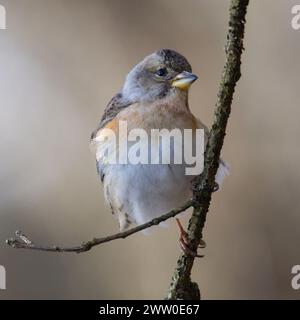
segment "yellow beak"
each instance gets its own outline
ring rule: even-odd
[[[195,74],[185,71],[183,71],[183,72],[177,75],[172,81],[172,86],[175,87],[176,87],[182,90],[186,90],[190,87],[192,83],[198,79],[198,78]]]

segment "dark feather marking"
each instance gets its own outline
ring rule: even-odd
[[[168,67],[179,73],[183,72],[184,71],[192,72],[192,68],[190,64],[185,57],[173,50],[169,49],[162,49],[157,51],[157,54],[162,57],[163,57],[164,61]]]
[[[131,105],[131,102],[128,101],[123,98],[122,93],[118,93],[112,98],[106,107],[104,111],[104,113],[97,128],[93,131],[91,135],[91,139],[94,139],[96,136],[98,131],[105,126],[105,125],[116,117],[118,113],[127,107]]]
[[[132,104],[123,98],[122,93],[118,93],[112,98],[106,107],[104,111],[104,113],[97,128],[92,132],[91,136],[91,140],[93,140],[96,136],[98,131],[104,127],[105,125],[116,117],[120,111],[121,111]],[[98,161],[96,162],[97,170],[97,171],[100,177],[102,183],[103,183],[105,175],[104,170],[104,166]]]
[[[98,161],[96,161],[96,164],[97,172],[100,177],[102,183],[103,183],[105,175],[104,170],[104,168],[102,167],[100,162]]]

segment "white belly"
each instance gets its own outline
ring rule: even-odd
[[[192,194],[190,181],[192,176],[185,176],[185,168],[180,165],[111,165],[106,168],[105,185],[106,193],[109,201],[114,200],[113,206],[120,206],[117,208],[129,216],[130,220],[138,224],[144,223],[169,211],[181,205],[190,198]]]

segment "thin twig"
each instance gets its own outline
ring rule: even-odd
[[[77,246],[67,247],[58,246],[54,245],[50,246],[39,245],[35,243],[20,231],[16,231],[16,239],[11,239],[5,241],[10,246],[14,248],[28,249],[41,251],[54,252],[73,252],[78,253],[85,252],[90,250],[94,247],[98,245],[118,239],[124,239],[129,236],[143,230],[156,225],[170,218],[174,217],[180,213],[193,206],[193,200],[190,200],[180,207],[176,208],[165,214],[148,222],[125,231],[121,232],[108,236],[100,238],[95,238],[89,241],[83,243]]]

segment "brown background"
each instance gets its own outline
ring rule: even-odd
[[[65,298],[101,299],[106,298],[164,298],[179,253],[177,228],[172,220],[170,229],[157,231],[153,236],[135,235],[124,241],[114,241],[85,254],[54,254],[12,250],[3,242],[20,228],[38,242],[72,245],[97,235],[107,235],[117,231],[117,225],[104,202],[101,185],[96,174],[94,159],[88,148],[89,135],[96,125],[106,103],[119,89],[127,72],[146,55],[159,48],[166,47],[176,49],[188,58],[199,78],[191,90],[191,108],[206,124],[211,124],[217,89],[224,60],[223,50],[227,28],[228,1],[132,0],[88,0],[0,0],[7,10],[7,31],[0,30],[0,225],[0,263],[7,269],[7,291],[0,291],[0,299]],[[193,279],[199,283],[204,298],[233,299],[300,298],[300,293],[291,288],[291,266],[300,263],[300,225],[299,166],[300,108],[299,67],[300,32],[291,28],[291,8],[297,1],[252,0],[249,8],[241,80],[238,85],[223,152],[223,157],[231,163],[232,171],[222,190],[214,196],[205,233],[208,245],[205,258],[196,262],[193,271]]]

